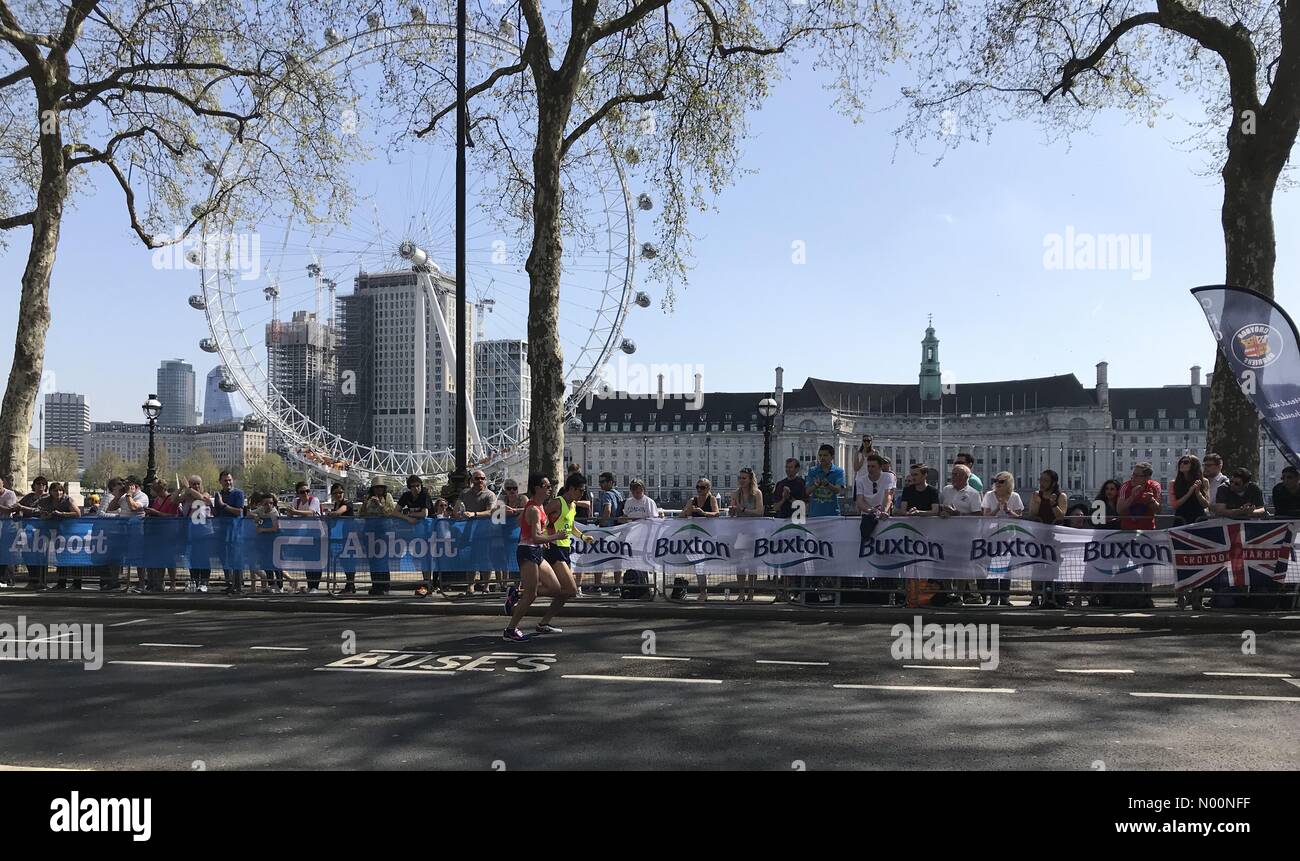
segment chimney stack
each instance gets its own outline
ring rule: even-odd
[[[657,409],[662,409],[665,397],[664,392],[664,374],[660,373],[658,376],[658,384],[656,398],[656,405]]]
[[[1096,388],[1099,405],[1105,408],[1109,408],[1108,375],[1108,363],[1103,361],[1096,364]]]
[[[778,406],[778,415],[783,414],[783,398],[784,394],[783,383],[783,368],[779,366],[775,369],[776,377],[774,396]]]
[[[1190,372],[1191,376],[1190,385],[1194,387],[1199,387],[1201,384],[1201,366],[1195,365],[1191,367]]]
[[[694,376],[695,382],[695,399],[697,403],[702,392],[702,373],[697,371]]]

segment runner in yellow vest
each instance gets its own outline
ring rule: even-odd
[[[571,536],[575,535],[589,543],[595,539],[576,528],[574,523],[577,510],[577,501],[586,495],[586,479],[581,473],[572,473],[567,478],[561,494],[548,500],[545,511],[556,532],[567,536],[550,543],[544,550],[544,558],[551,566],[561,584],[572,582],[576,591],[578,587],[577,576],[573,573],[571,558]]]

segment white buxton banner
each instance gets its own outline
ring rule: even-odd
[[[859,518],[812,518],[801,524],[775,518],[713,518],[640,520],[614,527],[580,527],[594,542],[573,541],[573,562],[576,571],[642,570],[673,574],[766,574],[808,576],[960,579],[1002,578],[1022,580],[1199,585],[1217,582],[1221,585],[1300,582],[1300,571],[1294,561],[1295,528],[1291,521],[1214,520],[1172,529],[1144,531],[1073,528],[1012,519],[973,517],[897,517],[881,519],[869,541],[861,541]]]

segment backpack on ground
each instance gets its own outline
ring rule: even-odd
[[[623,571],[620,592],[620,597],[624,599],[643,599],[653,597],[653,590],[649,583],[649,572],[633,570]]]

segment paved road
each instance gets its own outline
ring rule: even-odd
[[[1244,655],[1241,632],[1191,634],[1113,629],[1005,628],[999,632],[997,669],[973,669],[978,661],[895,659],[890,625],[562,618],[566,632],[515,645],[498,639],[501,624],[485,618],[332,615],[198,610],[34,607],[24,611],[27,623],[102,623],[105,664],[91,673],[76,662],[0,661],[0,766],[118,769],[393,768],[544,769],[548,768],[941,769],[1300,769],[1300,634],[1258,631],[1253,655]],[[19,609],[0,606],[0,623],[17,624]]]

